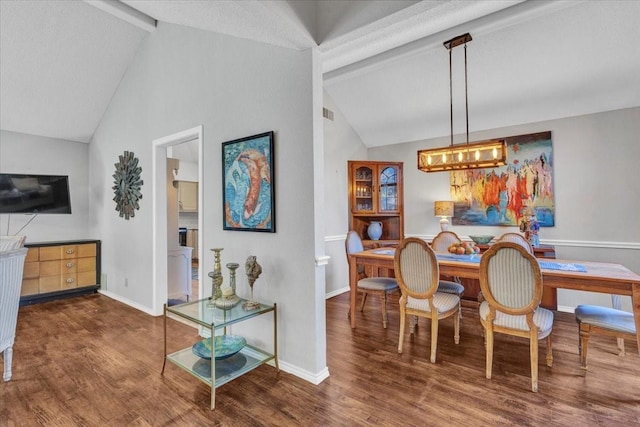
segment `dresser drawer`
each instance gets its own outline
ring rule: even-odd
[[[39,292],[39,279],[36,277],[37,278],[23,279],[21,290],[21,296],[26,295],[38,294]]]
[[[61,290],[61,280],[62,276],[58,275],[54,275],[56,276],[40,277],[39,282],[39,292],[41,293],[52,292]]]

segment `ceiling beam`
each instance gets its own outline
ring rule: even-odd
[[[114,16],[140,28],[146,31],[151,32],[155,30],[158,22],[153,18],[117,0],[83,0],[87,3]]]

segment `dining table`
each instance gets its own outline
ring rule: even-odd
[[[603,262],[552,259],[554,260],[539,260],[543,281],[543,286],[547,287],[577,290],[601,293],[631,296],[638,349],[640,354],[640,275],[619,264]],[[355,328],[356,324],[355,310],[356,306],[356,287],[358,276],[358,265],[369,265],[375,273],[379,269],[393,269],[395,248],[376,248],[350,254],[349,269],[351,328]],[[437,252],[439,271],[443,275],[474,279],[479,279],[481,254],[473,255],[457,255]]]

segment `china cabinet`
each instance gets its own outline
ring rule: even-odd
[[[349,198],[349,229],[354,230],[359,234],[365,247],[383,246],[396,243],[404,237],[403,188],[402,174],[403,170],[403,163],[397,162],[357,161],[348,161]],[[381,227],[381,233],[375,233],[372,238],[368,233],[369,226],[373,224],[378,232],[378,222]]]
[[[211,387],[211,410],[215,409],[215,396],[216,388],[268,362],[273,361],[277,372],[279,371],[277,352],[277,314],[276,305],[255,304],[248,310],[244,308],[247,300],[241,299],[236,306],[225,309],[219,308],[212,304],[208,297],[200,300],[170,307],[165,304],[164,309],[164,358],[162,372],[164,376],[166,361],[173,363]],[[273,312],[273,354],[255,346],[247,344],[244,338],[230,334],[231,325]],[[216,337],[212,342],[210,338],[195,343],[191,346],[171,353],[167,353],[167,316],[175,316],[198,324],[212,337]]]

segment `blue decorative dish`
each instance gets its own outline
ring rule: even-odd
[[[246,340],[244,337],[233,335],[221,335],[219,336],[215,336],[215,359],[219,360],[227,358],[237,353],[244,348],[246,344]],[[211,359],[212,349],[212,338],[208,338],[195,343],[192,347],[192,351],[197,356],[206,359]]]
[[[477,244],[487,244],[496,236],[490,235],[478,235],[476,236],[469,236],[469,238]]]

